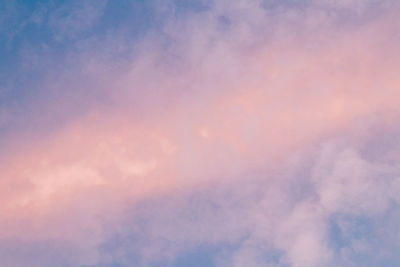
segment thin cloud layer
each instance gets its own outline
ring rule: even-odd
[[[5,5],[5,15],[0,24],[5,33],[1,38],[2,51],[12,63],[8,69],[2,65],[0,98],[0,209],[0,266],[375,266],[396,266],[400,261],[397,253],[400,234],[397,229],[400,182],[398,128],[400,121],[398,78],[397,71],[399,67],[398,6],[394,1],[215,1],[120,2],[48,3],[33,5],[17,2]]]

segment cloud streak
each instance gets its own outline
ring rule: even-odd
[[[108,1],[99,6],[89,2],[83,7],[58,3],[33,7],[32,15],[51,37],[14,48],[23,52],[14,70],[16,76],[32,72],[41,73],[40,79],[29,78],[23,83],[16,83],[12,74],[4,84],[12,85],[6,91],[18,90],[16,94],[6,93],[0,109],[0,209],[0,258],[5,266],[147,266],[195,266],[197,261],[207,266],[363,266],[396,265],[400,260],[396,255],[399,234],[395,226],[398,221],[399,159],[398,127],[399,119],[398,37],[397,4],[393,1],[288,1],[284,3],[272,1],[216,1],[190,2],[180,1],[154,2],[130,7],[130,11],[143,10],[156,15],[154,21],[139,17],[146,30],[142,31],[123,17],[110,21],[106,17],[123,11]],[[37,90],[34,94],[26,85],[30,81]],[[40,56],[48,65],[35,61]],[[23,31],[14,38],[30,34]]]

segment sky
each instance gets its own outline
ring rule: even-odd
[[[0,0],[0,267],[7,267],[123,267],[313,267],[400,266],[400,75],[400,2],[396,0],[73,0]]]

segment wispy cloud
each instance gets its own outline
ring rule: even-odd
[[[14,64],[0,85],[6,88],[0,107],[0,208],[0,260],[7,266],[83,266],[186,266],[201,262],[204,266],[367,266],[394,265],[400,261],[396,254],[399,233],[396,229],[399,183],[398,149],[399,99],[397,15],[399,6],[393,1],[216,1],[182,1],[123,3],[102,2],[44,3],[30,7],[29,18],[20,20],[18,25],[26,27],[14,36]],[[30,37],[31,33],[42,33],[42,38]]]

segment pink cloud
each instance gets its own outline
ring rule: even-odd
[[[262,179],[259,186],[266,188],[261,200],[254,202],[250,196],[239,197],[242,208],[238,210],[227,203],[222,217],[231,222],[213,221],[211,212],[197,222],[188,223],[184,218],[178,228],[162,224],[167,215],[150,217],[149,233],[156,240],[161,236],[168,240],[176,238],[180,246],[188,240],[215,242],[249,231],[252,236],[233,258],[231,266],[255,265],[259,244],[285,251],[283,261],[295,266],[321,266],[333,262],[335,254],[328,245],[328,218],[336,212],[373,215],[385,212],[396,194],[398,179],[379,181],[368,173],[378,174],[390,167],[370,163],[358,154],[352,143],[343,149],[332,140],[332,150],[327,144],[317,153],[312,150],[328,140],[346,139],[352,123],[380,112],[398,115],[399,83],[397,72],[400,62],[397,52],[398,40],[393,35],[398,26],[391,14],[369,20],[363,25],[350,24],[347,29],[337,26],[337,18],[322,14],[320,19],[313,17],[320,14],[312,8],[305,13],[288,10],[271,18],[265,16],[267,11],[246,0],[231,5],[224,1],[217,1],[210,12],[181,20],[171,20],[163,30],[176,45],[170,50],[158,45],[156,37],[149,35],[140,46],[141,54],[131,63],[125,65],[120,73],[109,73],[102,77],[110,89],[108,93],[114,106],[110,109],[94,105],[91,112],[73,118],[38,142],[21,141],[20,149],[13,148],[13,143],[0,153],[2,161],[0,172],[1,207],[0,234],[3,238],[16,238],[26,241],[53,239],[66,241],[82,249],[78,264],[94,264],[102,257],[96,247],[104,241],[107,230],[103,224],[116,228],[125,217],[128,208],[148,199],[187,194],[223,183],[237,191],[248,186],[248,173],[260,172],[271,178]],[[281,181],[272,174],[290,172],[293,158],[300,153],[318,157],[308,182],[313,184],[314,194],[298,202],[283,187],[297,179],[287,175]],[[143,248],[144,257],[173,257],[180,249],[163,252],[163,247],[155,242],[154,246]],[[233,21],[228,31],[219,30],[216,17],[223,14]],[[270,29],[272,37],[258,36],[260,29]],[[92,72],[103,67],[89,61]],[[171,212],[181,209],[181,204],[172,203]],[[80,85],[64,84],[65,90]],[[269,186],[286,196],[268,191]],[[174,53],[182,56],[180,60],[173,57]],[[18,133],[12,142],[18,143]],[[203,237],[209,232],[216,236]],[[238,219],[235,213],[246,216]]]

